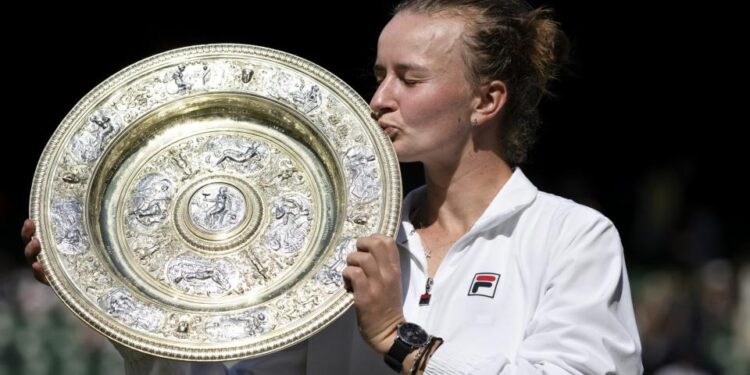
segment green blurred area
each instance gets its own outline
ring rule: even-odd
[[[694,271],[671,268],[650,269],[634,267],[629,272],[637,320],[643,347],[643,358],[646,374],[670,375],[675,374],[714,374],[745,375],[750,373],[750,273],[750,264],[734,265],[727,260],[719,259],[708,262]],[[28,270],[23,269],[2,277],[0,300],[0,375],[36,374],[120,374],[124,372],[122,359],[107,339],[84,324],[58,300],[50,288],[35,281]]]
[[[123,360],[107,339],[80,321],[54,294],[48,286],[36,282],[25,269],[0,277],[0,375],[103,374],[124,374]]]

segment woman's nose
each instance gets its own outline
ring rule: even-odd
[[[370,102],[370,106],[373,114],[373,118],[377,119],[383,114],[395,110],[396,104],[395,96],[393,94],[392,86],[389,79],[387,78],[381,81]]]

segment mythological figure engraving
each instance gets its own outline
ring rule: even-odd
[[[261,183],[262,186],[276,186],[288,182],[295,185],[301,184],[304,180],[304,175],[297,168],[292,161],[286,158],[282,158],[277,164],[278,173],[267,175],[265,179]]]
[[[247,203],[241,192],[237,189],[228,185],[217,183],[212,183],[200,189],[191,197],[189,211],[190,218],[193,224],[206,231],[215,232],[230,230],[236,227],[247,214]]]
[[[170,158],[174,165],[176,165],[182,171],[183,175],[181,178],[182,181],[186,180],[194,176],[198,171],[192,168],[186,159],[183,152],[177,151],[171,148],[169,151]]]
[[[167,177],[161,174],[155,173],[144,176],[139,182],[136,187],[131,200],[132,208],[130,215],[140,224],[148,227],[158,223],[162,223],[167,219],[169,206],[174,192],[173,184]]]
[[[174,93],[184,94],[191,89],[192,85],[185,81],[184,73],[186,68],[186,64],[179,64],[176,69],[171,75],[171,77],[176,87],[176,92],[169,92]]]
[[[87,237],[84,232],[82,219],[83,215],[82,203],[76,198],[61,198],[54,201],[52,207],[52,219],[54,226],[55,240],[60,251],[67,254],[77,254],[83,252],[88,246]]]
[[[225,260],[209,260],[187,255],[181,255],[168,263],[166,269],[168,280],[176,287],[191,294],[205,295],[224,294],[232,291],[236,289],[239,283],[239,273],[233,265]]]
[[[328,264],[318,273],[317,277],[318,281],[324,285],[329,285],[334,284],[338,286],[342,286],[343,282],[341,273],[346,265],[346,257],[355,247],[356,240],[350,238],[346,238],[338,245],[334,251],[334,256],[333,261]]]
[[[224,342],[249,337],[256,336],[268,331],[272,327],[271,316],[265,310],[262,309],[231,316],[216,317],[208,320],[205,325],[206,334],[214,341],[219,342]]]
[[[263,168],[268,158],[269,150],[267,145],[258,141],[252,141],[242,138],[227,136],[220,136],[209,139],[204,146],[204,160],[210,170],[220,170],[225,168],[229,169],[236,170],[242,173],[252,173]]]
[[[220,159],[214,164],[218,166],[228,160],[237,163],[245,163],[253,160],[254,159],[258,159],[259,155],[257,151],[254,147],[250,146],[243,151],[239,151],[231,149],[222,150]]]
[[[302,196],[290,194],[279,198],[274,203],[272,209],[272,221],[266,236],[267,245],[270,249],[284,253],[293,253],[298,251],[302,246],[309,230],[311,217],[311,209],[308,200]]]
[[[223,223],[223,219],[227,212],[227,206],[232,204],[228,197],[227,192],[227,187],[224,186],[220,187],[215,199],[211,200],[206,197],[204,197],[207,201],[215,203],[212,208],[206,213],[206,220],[210,225],[215,226],[218,222],[219,224]]]
[[[286,72],[277,72],[271,81],[276,82],[268,88],[270,95],[294,105],[299,110],[305,113],[309,113],[320,106],[322,102],[322,95],[318,86],[313,85],[307,89],[305,81],[301,76],[295,76]]]
[[[163,77],[161,81],[166,85],[166,93],[173,95],[185,95],[191,93],[203,91],[213,87],[219,87],[224,83],[225,69],[221,63],[210,63],[204,62],[200,63],[180,64],[169,70]]]
[[[380,190],[380,186],[378,180],[376,158],[372,151],[368,148],[363,146],[355,146],[348,150],[344,159],[344,164],[346,168],[347,176],[350,182],[350,197],[358,203],[364,203],[372,200],[377,197]]]
[[[114,138],[121,128],[120,121],[115,112],[101,109],[94,112],[88,119],[87,125],[82,128],[73,138],[71,145],[71,152],[77,161],[87,163],[96,160],[101,154],[110,140]]]
[[[154,331],[163,325],[165,315],[164,312],[156,308],[146,306],[132,298],[126,291],[119,289],[112,289],[100,298],[99,303],[103,310],[123,323],[129,326],[146,331]]]

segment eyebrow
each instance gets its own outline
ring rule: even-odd
[[[398,72],[415,71],[420,72],[429,70],[426,67],[419,65],[408,63],[399,63],[395,65],[395,70]],[[383,65],[379,64],[374,64],[373,71],[375,74],[380,73],[385,71],[387,69]]]

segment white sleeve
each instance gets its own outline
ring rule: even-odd
[[[470,344],[445,342],[430,359],[425,374],[641,374],[643,370],[640,357],[641,346],[636,327],[623,251],[619,235],[611,222],[600,214],[592,215],[591,210],[583,215],[585,220],[564,220],[543,280],[540,302],[526,328],[524,338],[513,359],[500,352],[488,357],[473,356]]]

